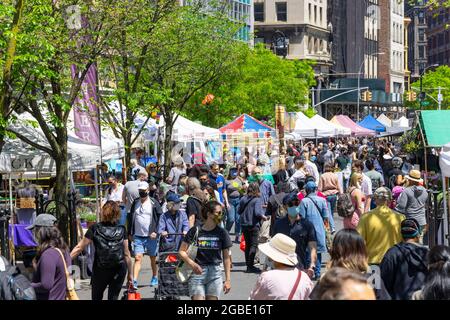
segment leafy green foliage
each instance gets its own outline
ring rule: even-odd
[[[433,70],[429,70],[423,77],[423,86],[424,90],[427,94],[426,100],[430,101],[430,105],[422,109],[429,109],[434,110],[438,108],[438,103],[433,99],[438,100],[438,87],[442,88],[441,92],[444,98],[441,108],[444,109],[448,109],[450,105],[450,67],[446,66],[441,66]],[[419,96],[420,86],[420,79],[411,85],[417,92],[417,96]],[[418,108],[420,107],[419,101],[409,104],[413,107]],[[433,96],[434,99],[431,98],[428,96]]]
[[[190,108],[186,112],[189,117],[215,127],[220,127],[242,113],[246,113],[254,116],[259,119],[269,120],[274,117],[274,110],[276,103],[285,105],[287,111],[298,111],[298,106],[308,102],[308,88],[315,83],[314,74],[312,67],[313,63],[309,61],[295,61],[282,59],[268,50],[262,45],[257,45],[253,50],[246,46],[241,48],[242,59],[235,61],[230,72],[199,92]],[[200,102],[210,92],[216,97],[212,104],[204,106]]]

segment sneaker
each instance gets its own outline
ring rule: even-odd
[[[154,276],[154,278],[153,276],[150,284],[151,287],[154,287],[158,285],[158,278]]]
[[[260,274],[261,272],[261,270],[256,267],[252,266],[254,267],[247,267],[246,273],[253,273]]]
[[[134,290],[138,290],[138,284],[137,280],[133,280],[133,288]]]

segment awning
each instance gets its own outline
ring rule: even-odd
[[[450,110],[429,110],[425,111],[420,111],[420,122],[424,136],[428,147],[441,147],[450,142]]]
[[[386,127],[381,123],[375,119],[375,118],[370,115],[367,115],[362,121],[357,124],[367,129],[373,130],[380,133],[380,132],[384,132],[386,131]]]

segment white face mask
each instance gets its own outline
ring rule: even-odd
[[[240,172],[239,176],[240,174],[240,177],[245,178],[245,173],[244,172]]]

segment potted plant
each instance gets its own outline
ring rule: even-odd
[[[87,224],[87,228],[88,228],[95,223],[96,223],[97,219],[97,217],[95,213],[86,211],[80,214],[80,218],[81,222],[86,222]]]

